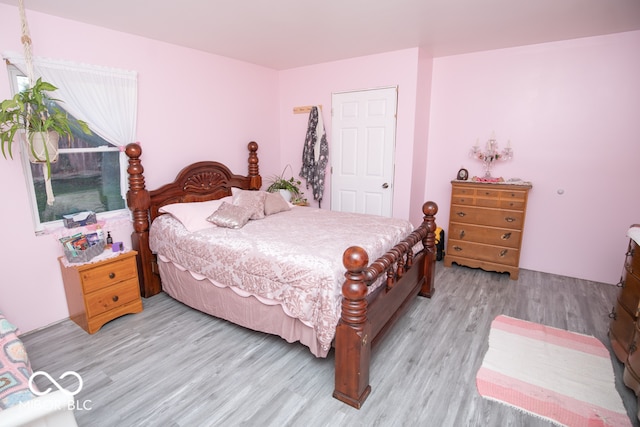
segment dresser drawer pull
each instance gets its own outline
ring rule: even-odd
[[[112,297],[112,301],[115,302],[117,302],[119,299],[120,298],[116,295]]]
[[[461,211],[456,213],[458,214],[457,215],[461,217],[467,216],[466,215],[466,213]]]
[[[624,288],[625,283],[624,282],[622,275],[620,279],[620,280],[616,285],[617,287]]]
[[[464,238],[465,234],[466,234],[464,230],[461,230],[459,235],[460,239]]]
[[[515,222],[516,220],[516,218],[512,217],[505,217],[505,221],[508,222]]]
[[[499,254],[500,257],[504,257],[508,252],[508,251],[509,250],[506,249],[502,250]]]
[[[463,250],[463,248],[458,246],[454,246],[453,248],[455,251],[459,251],[458,252]]]
[[[633,354],[637,349],[637,346],[635,341],[633,341],[629,346],[629,354]]]
[[[612,307],[612,309],[608,316],[611,319],[616,320],[617,317],[615,312],[615,308]]]
[[[109,274],[109,278],[112,279],[113,279],[117,276],[116,275],[114,272],[110,272]]]
[[[503,234],[501,237],[502,240],[506,240],[510,239],[512,233],[510,232]]]

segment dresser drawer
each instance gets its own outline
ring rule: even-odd
[[[640,247],[636,244],[634,240],[630,239],[629,247],[625,261],[625,267],[626,271],[640,278]]]
[[[81,274],[84,292],[89,293],[112,285],[121,281],[137,277],[137,268],[134,257],[128,257],[85,270]]]
[[[630,313],[629,313],[617,302],[613,310],[611,323],[609,329],[609,335],[615,355],[620,361],[624,362],[626,359],[634,336],[635,320]]]
[[[133,278],[114,285],[91,293],[86,294],[86,312],[89,317],[93,317],[139,299],[139,291],[137,278]]]
[[[452,198],[452,204],[475,206],[476,202],[475,197],[471,196],[459,195],[453,195]]]
[[[468,224],[458,223],[450,223],[449,235],[452,239],[494,245],[516,248],[520,248],[521,230],[505,229]]]
[[[625,271],[622,278],[622,286],[618,298],[618,302],[630,313],[637,318],[638,312],[638,305],[640,302],[640,280],[636,276]]]
[[[447,248],[447,254],[453,256],[462,257],[499,264],[511,266],[517,266],[519,261],[519,249],[506,247],[495,246],[472,242],[450,239]]]
[[[526,204],[527,203],[523,200],[515,200],[501,199],[499,203],[499,207],[504,209],[515,210],[520,210],[524,211]]]
[[[472,206],[452,205],[450,214],[451,218],[451,222],[464,223],[483,225],[513,229],[522,230],[524,221],[524,211],[513,210],[490,209]]]
[[[475,192],[475,196],[478,198],[493,198],[498,199],[501,195],[501,190],[497,188],[477,188]]]

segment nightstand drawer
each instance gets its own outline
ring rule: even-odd
[[[521,231],[510,229],[504,229],[460,223],[450,223],[449,234],[451,239],[487,244],[491,245],[504,246],[514,248],[519,248],[521,240]]]
[[[92,317],[111,310],[128,303],[139,299],[139,291],[137,278],[133,278],[117,284],[86,295],[86,309],[88,317]]]
[[[134,257],[129,258],[117,259],[115,261],[103,264],[94,268],[88,269],[82,272],[82,280],[84,292],[89,293],[112,285],[121,281],[133,278],[137,278],[137,268]]]

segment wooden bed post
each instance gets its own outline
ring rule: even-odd
[[[127,204],[132,212],[134,231],[131,236],[133,249],[138,252],[137,260],[139,276],[139,284],[142,297],[147,298],[160,292],[161,288],[159,277],[152,270],[152,265],[156,262],[150,258],[154,255],[148,250],[141,249],[149,247],[149,231],[150,223],[149,217],[150,197],[149,192],[145,186],[145,180],[143,175],[144,169],[139,158],[142,152],[141,146],[135,143],[131,143],[126,146],[125,152],[129,158],[129,165],[127,171],[129,175],[129,189],[127,193]]]
[[[251,141],[248,145],[249,154],[248,163],[248,176],[250,180],[250,189],[255,190],[259,190],[262,184],[262,179],[259,173],[259,161],[257,153],[258,145],[255,141]]]
[[[371,325],[366,317],[367,303],[366,298],[368,290],[363,271],[369,263],[367,252],[363,249],[355,246],[347,249],[343,256],[343,263],[347,271],[345,275],[346,279],[342,289],[343,298],[342,303],[342,313],[336,330],[335,381],[334,397],[341,401],[359,409],[367,398],[371,390],[369,383],[369,372],[371,349]]]
[[[424,281],[420,293],[421,296],[428,297],[430,298],[435,290],[434,287],[434,281],[436,261],[435,230],[437,228],[435,220],[435,216],[438,210],[437,204],[431,201],[429,201],[424,203],[422,208],[424,216],[423,223],[427,229],[427,234],[422,242],[425,249],[424,272]]]

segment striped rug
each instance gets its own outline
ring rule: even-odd
[[[489,338],[489,347],[476,378],[477,390],[485,398],[509,405],[555,423],[568,426],[631,426],[630,422],[620,396],[616,389],[611,357],[605,346],[594,337],[575,333],[501,315],[492,322]]]

